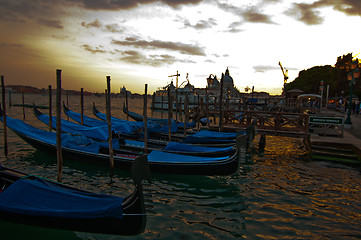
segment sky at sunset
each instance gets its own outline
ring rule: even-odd
[[[106,87],[106,75],[111,76],[112,91],[117,93],[122,86],[133,92],[144,93],[144,84],[148,84],[148,94],[167,84],[173,79],[167,76],[180,73],[179,83],[185,81],[188,72],[190,83],[197,87],[206,87],[206,78],[212,73],[219,78],[228,67],[236,87],[242,92],[248,86],[254,86],[256,91],[266,91],[272,94],[280,94],[283,83],[283,76],[278,64],[279,60],[289,72],[289,81],[294,80],[298,75],[299,71],[321,65],[334,65],[338,57],[352,52],[358,58],[361,48],[361,0],[355,0],[219,0],[61,0],[57,1],[41,0],[0,0],[0,74],[5,76],[5,84],[10,85],[19,84],[45,88],[49,85],[56,87],[56,69],[62,69],[62,88],[69,89],[103,92]]]

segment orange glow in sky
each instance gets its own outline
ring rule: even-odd
[[[356,30],[361,24],[361,7],[358,0],[319,1],[303,0],[292,1],[274,0],[242,1],[220,0],[186,0],[176,1],[166,0],[154,1],[150,0],[98,1],[92,0],[60,1],[32,0],[0,0],[0,53],[0,74],[5,76],[6,85],[19,84],[45,88],[49,85],[55,85],[55,69],[62,69],[63,81],[63,88],[76,90],[82,88],[87,91],[103,92],[106,87],[106,76],[111,75],[113,91],[118,91],[123,85],[133,92],[143,93],[144,84],[148,84],[150,93],[172,81],[168,76],[180,71],[180,82],[184,82],[187,72],[191,83],[197,87],[205,87],[207,78],[211,73],[219,77],[228,67],[236,87],[242,91],[248,86],[254,86],[256,91],[266,91],[272,94],[280,94],[283,84],[283,76],[278,64],[279,60],[288,71],[290,82],[298,76],[299,71],[321,65],[335,65],[337,57],[349,53],[358,54],[360,50],[359,38],[361,34]]]

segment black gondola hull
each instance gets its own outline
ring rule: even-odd
[[[77,218],[57,217],[43,216],[29,215],[3,211],[0,211],[0,220],[17,223],[41,227],[84,232],[119,235],[136,235],[144,232],[146,224],[146,219],[142,187],[141,185],[136,187],[133,193],[126,198],[124,200],[122,204],[124,214],[122,218],[111,217],[101,218]],[[1,187],[7,187],[24,176],[26,174],[3,167],[0,168],[0,181]],[[66,185],[58,184],[64,188],[76,190],[82,192],[86,192]]]

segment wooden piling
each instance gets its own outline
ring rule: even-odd
[[[213,116],[214,124],[217,124],[216,119],[217,105],[217,97],[215,97],[214,100],[214,105]]]
[[[163,119],[163,105],[164,97],[162,92],[161,101],[161,119]]]
[[[114,172],[114,160],[112,142],[112,136],[111,117],[111,96],[110,98],[111,93],[110,80],[111,82],[110,76],[106,76],[107,84],[106,104],[106,115],[108,126],[108,131],[109,149],[110,167],[111,173],[110,171],[110,176],[112,179]]]
[[[8,91],[9,105],[10,108],[12,105],[12,92],[10,88]]]
[[[207,126],[208,129],[210,125],[209,112],[209,94],[208,87],[206,87],[206,99],[205,103],[206,107],[205,105],[206,110]]]
[[[265,134],[261,134],[260,136],[259,145],[259,153],[262,153],[260,154],[264,153],[264,151],[266,144],[266,136]]]
[[[84,101],[83,88],[81,88],[81,96],[80,100],[81,110],[81,125],[85,125],[83,124],[84,112]]]
[[[180,96],[179,101],[179,112],[180,116],[179,114],[180,122],[184,121],[183,120],[183,116],[182,111],[183,113],[182,106],[182,99]]]
[[[175,112],[175,119],[177,123],[178,120],[178,89],[175,89],[175,105],[176,103]]]
[[[48,124],[49,128],[49,132],[53,131],[52,130],[52,89],[51,85],[48,86],[49,94],[49,126]],[[58,77],[58,71],[57,73],[57,79]],[[61,75],[61,70],[60,73]]]
[[[186,136],[187,130],[188,113],[188,107],[189,99],[187,94],[185,98],[184,109],[185,113],[184,126],[184,137]]]
[[[8,153],[8,149],[7,134],[7,129],[6,112],[6,107],[5,94],[5,90],[4,77],[5,76],[1,75],[1,79],[2,93],[2,99],[3,117],[3,122],[4,140],[4,153],[7,158]]]
[[[69,92],[67,89],[66,94],[67,100],[66,107],[69,108],[69,93],[67,92]],[[67,120],[69,121],[69,116],[67,116]]]
[[[200,97],[197,93],[197,109],[196,107],[197,113],[197,130],[201,129],[200,128],[200,103],[199,99],[200,101]]]
[[[24,121],[26,117],[25,114],[25,102],[24,97],[24,93],[22,90],[22,105],[23,115],[23,119]]]
[[[56,124],[56,128],[57,156],[57,160],[58,174],[57,178],[58,182],[62,183],[62,176],[63,162],[62,153],[61,134],[61,71],[63,70],[58,69],[56,70],[57,82],[56,101],[56,115],[57,119]],[[50,117],[51,119],[51,114]]]
[[[221,83],[220,93],[219,108],[219,132],[223,131],[223,111],[222,107],[223,103],[223,91],[224,79],[224,75],[222,72]]]
[[[145,84],[144,102],[143,113],[144,130],[144,141],[145,153],[147,153],[147,142],[148,138],[147,133],[148,133],[147,124],[147,90],[148,86],[149,85]]]
[[[154,108],[155,102],[155,93],[153,93],[152,98],[152,102],[151,113],[151,117],[153,117]]]
[[[170,88],[168,86],[168,124],[169,140],[170,143],[171,139],[171,123],[172,107],[172,101],[170,92]]]
[[[126,113],[127,121],[129,121],[129,111],[128,100],[128,96],[126,88],[125,89],[125,99],[126,105],[125,103],[126,107]]]

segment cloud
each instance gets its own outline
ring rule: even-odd
[[[127,38],[123,41],[117,40],[112,40],[112,43],[116,45],[123,46],[130,46],[137,47],[145,49],[152,49],[169,50],[179,52],[183,54],[202,56],[206,55],[203,48],[196,45],[180,43],[181,42],[171,42],[156,40],[149,41],[141,40],[136,39],[138,38],[131,37],[133,38]]]
[[[106,31],[114,33],[118,33],[123,32],[122,28],[121,30],[118,24],[107,24],[109,25],[105,25],[105,27]]]
[[[87,51],[93,54],[98,53],[106,53],[106,51],[104,50],[102,50],[102,46],[94,47],[92,47],[86,44],[82,45],[82,48]]]
[[[118,51],[121,55],[122,56],[118,59],[121,61],[133,64],[142,65],[147,65],[155,67],[158,67],[166,65],[174,64],[175,62],[190,63],[195,63],[194,61],[182,59],[178,59],[173,56],[166,54],[156,55],[158,54],[153,54],[148,56],[138,51],[132,50],[128,50],[126,51]]]
[[[242,27],[242,22],[235,22],[231,23],[228,27],[228,29],[224,32],[236,33],[243,32],[244,30],[239,28],[241,25]]]
[[[217,63],[215,61],[211,59],[208,59],[204,61],[207,63]]]
[[[253,67],[256,73],[257,72],[262,73],[272,70],[280,69],[279,66],[263,65],[256,65],[258,66],[253,66]]]
[[[35,0],[30,1],[24,0],[10,0],[12,1],[0,0],[0,20],[23,23],[33,21],[35,20],[38,24],[45,26],[59,28],[59,29],[63,27],[60,21],[48,20],[63,17],[65,12],[63,7],[67,7],[74,6],[69,0],[59,1]]]
[[[240,7],[236,6],[226,3],[218,3],[218,7],[224,11],[228,12],[240,17],[243,21],[244,22],[254,23],[258,23],[275,24],[272,20],[272,16],[262,13],[262,11],[263,5],[267,2],[276,2],[278,1],[273,1],[267,0],[269,1],[263,2],[260,4],[252,6],[248,6],[244,7],[244,6]]]
[[[281,71],[280,67],[277,65],[255,65],[257,66],[253,66],[253,70],[254,68],[255,72],[262,73],[269,71],[277,70]],[[299,69],[292,67],[288,67],[283,69],[291,70],[295,70],[295,71]]]
[[[114,11],[123,9],[123,10],[136,8],[140,5],[155,3],[159,2],[169,6],[173,8],[177,8],[182,6],[183,5],[195,5],[203,1],[204,0],[78,0],[85,8],[95,10],[110,10]]]
[[[348,15],[354,15],[361,16],[361,2],[358,0],[341,0],[337,1],[329,0],[320,0],[309,4],[301,3],[293,3],[291,8],[284,13],[308,25],[313,25],[322,24],[324,19],[321,15],[319,9],[326,7],[332,7],[334,10],[342,12]]]
[[[345,13],[348,15],[354,15],[361,16],[361,2],[358,0],[351,0],[335,1],[333,4],[333,1],[329,0],[328,1],[324,0],[325,1],[319,1],[331,4],[332,4],[334,9]]]
[[[42,18],[37,20],[38,24],[44,26],[53,28],[62,29],[64,28],[61,21],[53,20],[51,20],[43,19]]]
[[[102,25],[98,19],[93,20],[95,21],[89,23],[83,22],[81,22],[81,26],[87,28],[93,28],[91,27],[97,28],[101,28],[102,26]]]
[[[192,25],[189,20],[184,20],[183,22],[185,27],[189,27],[193,28],[197,30],[208,29],[214,27],[212,26],[217,26],[217,22],[216,19],[212,18],[208,18],[207,20],[201,20],[196,23],[197,24]]]
[[[262,23],[273,24],[275,23],[271,20],[271,16],[264,14],[259,11],[258,7],[251,7],[244,9],[241,14],[243,15],[242,16],[246,22],[257,23]]]
[[[308,25],[316,25],[321,24],[323,23],[323,19],[320,15],[320,11],[316,10],[316,5],[315,3],[311,4],[298,3],[294,3],[291,9],[287,10],[285,14],[294,18]]]
[[[104,25],[97,19],[93,20],[95,21],[89,23],[85,22],[81,22],[81,26],[87,28],[87,29],[92,28],[96,28],[102,30],[106,32],[119,33],[124,31],[118,26],[120,25],[116,24],[112,24]]]

